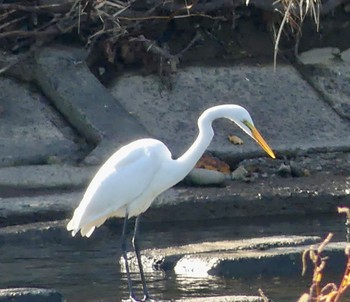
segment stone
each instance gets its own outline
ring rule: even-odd
[[[287,164],[282,163],[278,169],[276,173],[282,177],[286,177],[291,176],[291,166],[289,165],[285,165]]]
[[[234,180],[244,180],[246,179],[248,175],[248,171],[244,168],[244,166],[240,165],[242,166],[240,166],[231,173],[231,178]]]
[[[221,185],[225,182],[226,178],[225,174],[221,172],[213,170],[203,169],[199,168],[195,168],[191,170],[192,171],[188,174],[187,178],[192,184],[200,186],[204,186]]]
[[[298,59],[300,63],[305,65],[328,64],[333,61],[336,56],[340,54],[340,50],[338,48],[330,47],[326,47],[324,48],[315,48],[304,52],[300,54],[299,53]]]
[[[350,63],[350,48],[344,51],[340,54],[342,60],[347,63]]]
[[[63,297],[60,293],[53,289],[29,288],[10,288],[8,289],[0,289],[0,302],[62,302],[64,301]]]

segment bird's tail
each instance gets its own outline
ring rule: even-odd
[[[83,215],[78,207],[74,212],[73,218],[71,219],[67,225],[67,230],[72,232],[72,236],[75,236],[79,231],[79,229],[82,236],[90,237],[93,232],[95,228],[101,226],[105,221],[107,217],[105,216],[97,217],[94,219],[84,219]]]
[[[75,236],[79,231],[81,227],[81,221],[82,215],[80,210],[79,207],[75,209],[72,219],[68,222],[67,226],[67,230],[72,232],[72,236]]]
[[[76,225],[76,223],[74,217],[74,215],[72,219],[71,219],[67,225],[67,230],[70,231],[71,231],[73,237],[74,236],[76,235],[76,234],[79,230],[79,228],[74,226]]]

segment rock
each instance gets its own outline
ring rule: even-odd
[[[239,166],[238,168],[234,170],[231,174],[231,178],[234,180],[244,180],[246,179],[248,175],[248,171],[243,167],[245,166]]]
[[[188,174],[187,179],[192,183],[196,185],[202,186],[215,185],[221,185],[225,182],[226,176],[224,173],[218,171],[205,169],[197,168],[195,168]]]
[[[344,51],[340,54],[342,60],[348,63],[350,63],[350,48]]]
[[[326,48],[318,48],[312,49],[302,53],[298,56],[298,59],[300,63],[306,65],[310,65],[321,64],[321,65],[330,63],[335,57],[337,55],[339,55],[340,51],[338,48],[328,47],[324,47]]]
[[[278,169],[276,173],[282,177],[286,177],[291,176],[292,171],[291,170],[291,166],[289,165],[285,165],[287,164],[282,163]]]
[[[8,289],[0,289],[0,302],[62,302],[64,301],[63,297],[60,293],[53,289],[29,288],[10,288]]]
[[[344,10],[346,13],[350,13],[350,4],[348,3],[346,4],[344,4]]]
[[[290,170],[291,176],[295,177],[299,177],[306,176],[305,169],[304,169],[299,165],[295,162],[294,161],[290,161]]]

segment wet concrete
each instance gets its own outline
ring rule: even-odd
[[[47,289],[33,288],[12,288],[10,289],[0,289],[0,302],[63,302],[64,300],[61,294],[54,290]]]
[[[203,302],[207,301],[212,302],[261,302],[264,300],[260,297],[256,296],[221,296],[217,297],[213,297],[193,298],[189,298],[185,299],[175,300],[175,302]]]
[[[278,297],[275,301],[294,301],[303,290],[300,281],[306,289],[310,279],[311,265],[304,280],[300,276],[301,267],[300,263],[301,259],[300,253],[311,245],[317,245],[319,234],[323,237],[330,229],[336,233],[336,240],[341,240],[345,234],[343,222],[339,220],[339,229],[334,228],[336,221],[318,217],[296,220],[294,226],[283,218],[279,221],[261,219],[252,220],[249,227],[240,220],[223,221],[218,220],[211,224],[205,223],[158,224],[142,223],[141,243],[143,258],[162,256],[172,264],[172,268],[163,266],[163,270],[151,270],[146,272],[151,294],[159,301],[183,299],[199,297],[225,296],[245,295],[249,296],[256,295],[259,286],[269,294],[271,289],[283,289],[283,292],[271,294],[271,298]],[[113,225],[109,223],[103,226],[89,239],[79,237],[73,238],[65,229],[66,221],[56,221],[6,227],[0,228],[0,251],[2,262],[2,274],[0,274],[0,283],[7,287],[21,284],[28,287],[39,286],[54,287],[70,301],[108,301],[121,299],[127,297],[126,275],[121,271],[118,262],[121,252],[120,242],[121,224]],[[343,269],[346,258],[343,249],[344,243],[333,245],[323,255],[328,256],[327,266],[331,271],[327,270],[326,276],[336,278]],[[139,288],[138,273],[131,273],[137,290]],[[206,276],[198,274],[199,269],[207,268],[212,265]],[[287,232],[301,234],[307,233],[311,236],[281,235]],[[288,284],[290,290],[285,290],[283,283],[292,281],[299,285]],[[179,267],[185,263],[182,267],[191,271],[175,271],[174,265]],[[282,281],[275,284],[277,275]],[[177,261],[170,260],[176,255]],[[143,259],[146,266],[149,260]],[[266,280],[261,284],[259,279]]]
[[[276,215],[296,215],[335,214],[338,206],[345,206],[349,204],[350,184],[350,178],[339,175],[330,177],[330,173],[318,173],[312,177],[290,178],[277,178],[262,180],[258,180],[253,183],[233,182],[228,182],[225,187],[178,187],[170,189],[160,196],[156,200],[149,210],[143,214],[143,222],[167,222],[221,219],[240,217],[253,217],[265,216],[267,220]],[[69,217],[83,196],[84,191],[55,191],[53,186],[46,187],[43,185],[42,189],[46,188],[45,194],[36,195],[38,191],[22,191],[24,196],[8,197],[3,196],[0,205],[0,218],[2,226],[39,221],[55,220]],[[62,184],[67,184],[64,177],[63,183],[56,179],[55,183],[60,185],[55,189],[62,188]]]
[[[238,277],[261,274],[278,275],[285,273],[295,272],[295,268],[300,269],[301,253],[311,245],[320,242],[320,237],[294,236],[277,236],[273,237],[266,237],[229,241],[202,242],[198,244],[192,244],[181,246],[176,246],[164,249],[157,249],[145,250],[142,257],[145,271],[160,270],[174,270],[176,274],[184,275],[194,277],[205,277],[213,275],[229,277]],[[138,270],[136,258],[132,252],[128,256],[131,263],[130,270]],[[123,258],[119,261],[123,270],[125,270]],[[339,247],[339,251],[344,254],[344,247]],[[295,260],[299,258],[299,262]]]

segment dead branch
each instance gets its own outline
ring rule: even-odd
[[[68,5],[70,6],[71,4],[67,2],[68,3],[60,3],[45,5],[25,5],[14,3],[4,3],[0,4],[0,11],[3,10],[14,10],[26,12],[45,13],[54,13],[63,12],[67,11]]]

